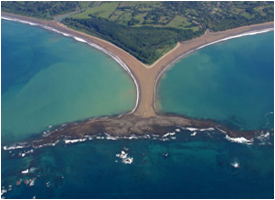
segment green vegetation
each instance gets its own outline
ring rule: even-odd
[[[18,14],[40,18],[51,19],[56,15],[72,12],[78,10],[77,14],[67,16],[62,22],[70,27],[105,39],[113,43],[127,51],[144,63],[151,64],[176,45],[177,41],[184,41],[203,34],[206,29],[213,31],[219,31],[257,23],[261,23],[274,20],[274,2],[257,2],[253,1],[237,2],[226,1],[222,2],[200,1],[193,2],[189,1],[173,2],[166,1],[160,2],[95,2],[84,1],[86,2],[2,2],[2,11],[11,12]]]
[[[74,15],[75,18],[90,18],[89,15],[92,14],[96,14],[101,17],[106,18],[108,18],[116,8],[117,7],[119,3],[117,2],[110,2],[108,3],[104,3],[100,5],[102,6],[95,6],[94,4],[92,5],[93,7],[85,11],[78,14]],[[83,5],[82,9],[84,7]],[[91,5],[89,6],[91,7]]]
[[[56,1],[50,2],[52,1],[43,1],[39,2],[31,1],[2,1],[1,4],[1,11],[14,13],[16,14],[28,16],[43,19],[52,20],[54,16],[66,13],[72,12],[76,10],[78,5],[77,2]]]
[[[165,28],[143,27],[132,27],[118,24],[114,22],[101,18],[90,15],[90,19],[66,18],[61,22],[72,28],[96,35],[115,44],[130,53],[141,61],[147,64],[151,64],[176,45],[176,42],[190,39],[203,33],[203,31],[194,33],[192,30],[184,30],[172,28]]]
[[[92,6],[86,7],[82,6],[82,12],[71,17],[80,19],[84,18],[89,19],[90,15],[103,18],[118,24],[126,25],[134,27],[142,27],[146,26],[155,27],[162,27],[160,28],[170,27],[180,29],[191,29],[196,32],[200,29],[207,28],[213,31],[225,30],[231,28],[274,20],[274,3],[272,2],[226,2],[213,2],[209,1],[197,2],[186,1],[178,2],[171,2],[167,1],[161,2],[142,2],[98,2]]]

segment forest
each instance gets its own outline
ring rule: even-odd
[[[75,1],[23,1],[2,1],[1,4],[1,11],[14,13],[16,14],[28,16],[37,18],[42,19],[50,20],[54,19],[54,16],[71,12],[75,11],[77,9],[78,3]]]
[[[151,64],[172,48],[179,42],[191,39],[200,35],[204,33],[203,29],[194,33],[191,29],[185,30],[170,28],[141,27],[131,27],[123,25],[117,24],[115,22],[109,21],[105,19],[92,16],[90,19],[84,19],[66,18],[61,22],[68,26],[77,30],[81,30],[85,32],[99,37],[109,41],[115,44],[128,52],[144,63]]]
[[[56,20],[54,16],[75,12],[62,18],[62,22],[69,27],[107,40],[115,44],[130,53],[141,61],[147,64],[151,64],[174,47],[177,43],[197,37],[201,35],[208,29],[211,31],[221,31],[247,25],[261,23],[270,21],[274,21],[274,2],[264,1],[259,2],[253,1],[172,1],[148,1],[150,2],[142,1],[137,2],[129,1],[125,2],[121,1],[104,2],[86,1],[38,1],[40,2],[1,1],[1,11],[48,20]]]

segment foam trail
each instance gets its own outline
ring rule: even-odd
[[[25,146],[21,145],[16,146],[16,145],[12,146],[7,147],[9,146],[5,146],[4,145],[3,150],[7,151],[5,150],[12,150],[25,148]]]
[[[201,46],[195,49],[197,50],[201,49],[207,46],[221,42],[226,41],[228,40],[237,38],[245,36],[260,34],[268,32],[274,30],[274,28],[269,28],[261,30],[257,31],[254,31],[248,32],[241,34],[233,36],[231,36],[215,41]]]
[[[230,141],[233,142],[244,144],[249,144],[247,145],[253,144],[253,139],[249,140],[243,137],[234,138],[230,137],[229,137],[227,134],[225,138]]]
[[[14,18],[6,17],[1,16],[1,19],[12,21],[14,21],[30,25],[34,26],[38,26],[48,30],[51,31],[61,34],[66,37],[71,37],[80,42],[87,43],[87,44],[108,55],[112,58],[129,74],[133,80],[136,87],[137,95],[136,101],[134,109],[130,112],[127,114],[131,114],[136,110],[139,103],[139,87],[137,81],[129,68],[119,57],[111,52],[108,51],[96,44],[75,36],[67,33],[62,32],[50,27],[27,21]]]
[[[85,142],[86,140],[86,138],[82,139],[77,139],[67,140],[69,139],[65,140],[67,139],[64,140],[65,144],[71,144],[81,142]]]
[[[206,128],[200,128],[186,127],[182,127],[182,129],[192,131],[190,132],[197,131],[213,131],[216,129],[212,127]]]

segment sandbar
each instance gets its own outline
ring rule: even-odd
[[[174,49],[164,55],[152,65],[148,66],[138,60],[127,52],[111,43],[102,39],[69,28],[60,22],[40,20],[28,17],[2,12],[1,18],[8,18],[20,20],[37,25],[50,30],[56,30],[64,35],[72,36],[79,41],[87,42],[91,44],[96,44],[98,49],[106,53],[115,59],[131,76],[136,85],[137,93],[137,98],[136,105],[132,112],[123,115],[104,118],[90,119],[75,123],[75,122],[68,123],[66,127],[59,126],[46,137],[36,144],[42,145],[48,142],[53,142],[65,136],[76,137],[82,137],[85,135],[92,135],[101,132],[111,133],[114,135],[125,135],[151,133],[163,134],[168,131],[173,127],[187,127],[208,128],[215,127],[219,130],[221,130],[231,137],[237,137],[241,136],[250,139],[259,131],[232,131],[214,121],[208,120],[197,120],[189,118],[185,116],[170,115],[158,113],[155,107],[156,93],[158,82],[165,71],[177,61],[190,53],[211,44],[233,38],[253,34],[274,30],[274,22],[269,22],[261,24],[257,24],[218,32],[211,32],[207,30],[204,35],[190,40],[178,43]]]
[[[127,52],[113,44],[109,42],[91,35],[78,31],[69,28],[60,22],[40,20],[28,17],[21,16],[3,12],[1,17],[9,17],[28,21],[34,23],[53,28],[61,32],[69,34],[98,45],[109,52],[110,52],[117,56],[127,65],[138,85],[138,101],[135,108],[131,114],[143,117],[149,117],[156,116],[157,112],[155,108],[155,104],[156,98],[155,99],[157,83],[160,77],[171,65],[174,61],[195,50],[203,46],[222,39],[251,32],[257,32],[265,30],[274,30],[274,21],[266,23],[240,27],[235,29],[230,29],[225,31],[215,32],[206,31],[204,35],[184,42],[178,43],[174,49],[164,55],[151,66],[146,65],[138,60]]]

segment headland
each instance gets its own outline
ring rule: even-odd
[[[131,76],[136,86],[137,94],[136,106],[131,112],[125,115],[121,116],[106,118],[91,119],[76,123],[69,123],[65,126],[61,126],[49,132],[49,136],[40,141],[39,145],[43,145],[43,143],[56,141],[58,138],[66,136],[77,138],[87,135],[95,134],[100,132],[111,133],[114,135],[124,135],[154,133],[164,134],[165,130],[169,130],[173,127],[194,127],[203,129],[217,127],[232,137],[240,137],[251,138],[255,132],[247,131],[232,131],[224,127],[213,121],[200,120],[196,120],[181,116],[165,115],[158,113],[155,107],[157,85],[160,78],[165,71],[175,62],[192,52],[212,44],[226,40],[247,35],[256,34],[274,30],[274,22],[270,22],[248,26],[238,28],[219,32],[211,32],[207,31],[200,37],[177,44],[177,46],[158,60],[153,64],[149,66],[142,63],[129,53],[109,42],[101,39],[76,30],[70,29],[60,22],[40,20],[28,17],[16,15],[8,13],[2,13],[2,18],[9,19],[42,27],[49,30],[57,32],[69,37],[73,37],[80,42],[84,42],[100,50],[114,58]]]

